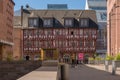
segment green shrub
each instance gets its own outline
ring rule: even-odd
[[[94,58],[93,57],[89,57],[90,62],[91,61],[94,61]]]
[[[114,60],[120,60],[120,54],[118,54],[116,55]]]
[[[108,56],[107,54],[106,59],[107,60],[114,60],[114,57],[112,56]]]
[[[102,58],[98,57],[96,57],[95,60],[102,60]]]

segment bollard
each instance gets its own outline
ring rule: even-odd
[[[109,69],[109,65],[108,61],[105,61],[105,70],[108,71]]]
[[[116,71],[116,65],[114,61],[112,63],[112,75],[115,75]]]
[[[69,69],[69,65],[64,63],[60,63],[62,64],[59,64],[58,69],[58,80],[70,80],[67,78],[69,78],[68,74],[70,73],[68,73]]]

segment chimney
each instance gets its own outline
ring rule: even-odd
[[[21,26],[23,26],[23,6],[21,6]]]
[[[29,9],[29,5],[27,3],[26,5],[26,9]]]

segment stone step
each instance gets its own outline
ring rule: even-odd
[[[42,62],[42,66],[58,66],[58,61],[56,60],[47,60]]]

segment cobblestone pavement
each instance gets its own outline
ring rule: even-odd
[[[120,75],[113,75],[109,72],[107,72],[101,68],[103,68],[103,66],[99,66],[98,64],[98,66],[84,65],[78,65],[80,66],[76,66],[76,68],[71,68],[70,66],[69,73],[69,80],[120,80]]]

